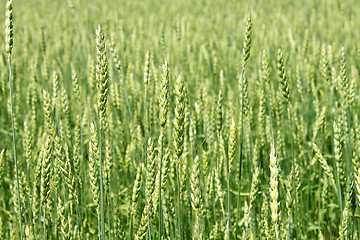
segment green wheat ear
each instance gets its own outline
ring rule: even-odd
[[[62,201],[61,202],[61,197],[60,199],[59,197],[57,205],[58,203],[57,211],[59,221],[60,219],[61,225],[61,234],[63,239],[66,240],[70,240],[69,223],[68,219],[66,219],[65,207]]]
[[[44,106],[45,124],[46,130],[49,135],[53,137],[54,137],[56,133],[55,130],[54,121],[52,115],[52,108],[51,99],[49,93],[44,90],[43,91],[43,102]]]
[[[269,189],[270,199],[271,219],[273,226],[273,232],[277,240],[278,238],[279,240],[280,226],[279,222],[280,220],[280,209],[279,194],[279,190],[278,190],[280,171],[279,166],[279,162],[275,154],[275,148],[273,144],[271,144],[270,161],[270,191]]]
[[[247,18],[245,33],[245,36],[243,46],[243,69],[245,69],[247,61],[250,56],[251,45],[252,41],[252,23],[251,14],[249,11]]]
[[[135,239],[137,240],[141,240],[145,239],[147,233],[148,227],[148,216],[149,218],[148,210],[148,206],[145,206],[143,211],[139,228]]]
[[[246,224],[246,230],[247,232],[249,227],[251,220],[252,222],[251,216],[251,212],[254,206],[255,201],[259,191],[260,185],[260,178],[259,180],[260,171],[258,167],[257,167],[253,175],[252,180],[250,194],[249,209],[248,207],[247,218],[248,220]]]
[[[47,203],[50,193],[50,187],[51,161],[51,157],[52,141],[50,135],[47,139],[43,148],[42,170],[41,175],[41,206],[45,206]]]
[[[6,5],[5,20],[5,50],[8,55],[9,77],[10,106],[11,112],[12,134],[13,140],[14,158],[16,178],[17,200],[19,220],[20,234],[20,240],[22,240],[23,231],[22,224],[22,211],[20,193],[19,174],[17,158],[16,145],[15,131],[17,127],[15,126],[16,122],[14,116],[13,97],[12,82],[15,77],[12,80],[12,75],[11,60],[13,45],[13,25],[12,0],[8,0]],[[14,73],[15,76],[15,70]]]
[[[160,125],[163,129],[165,127],[167,119],[168,108],[169,102],[169,73],[168,62],[165,60],[164,64],[162,65],[163,73],[162,77],[160,93],[159,106],[160,107],[159,118]]]
[[[145,193],[147,201],[150,214],[151,217],[152,213],[152,204],[153,204],[152,200],[152,196],[154,192],[155,188],[156,173],[155,164],[156,162],[154,149],[153,142],[151,138],[149,138],[147,146],[147,171],[146,178],[147,176],[146,183],[146,189]]]
[[[4,179],[5,173],[5,148],[1,151],[0,156],[0,188],[2,184]]]
[[[322,79],[325,81],[323,82],[328,82],[331,78],[331,70],[330,66],[326,49],[325,45],[323,44],[321,52],[321,57],[320,61],[321,73]]]
[[[184,144],[184,131],[185,109],[185,90],[183,77],[180,74],[176,81],[175,93],[176,97],[175,108],[174,132],[174,146],[175,152],[179,161],[181,156],[183,152]]]
[[[131,216],[131,220],[135,223],[137,219],[137,210],[139,203],[139,196],[141,188],[141,171],[142,167],[138,167],[137,172],[135,179],[134,185],[133,186],[132,197]]]
[[[80,94],[80,89],[77,75],[76,71],[72,66],[72,79],[74,94],[75,98],[79,104],[80,102],[81,104],[80,97],[81,97]]]
[[[150,53],[151,52],[147,51],[145,57],[144,74],[144,83],[146,91],[147,91],[148,86],[150,85]]]
[[[67,145],[65,144],[63,150],[64,148],[64,157],[62,162],[60,162],[60,168],[63,174],[64,179],[67,187],[68,187],[70,193],[69,198],[71,200],[75,200],[76,205],[77,204],[79,203],[76,185],[76,180],[73,173],[72,169],[71,169],[69,153]]]
[[[162,163],[163,165],[164,152],[164,137],[166,129],[166,125],[168,112],[169,98],[169,72],[168,63],[166,59],[162,67],[163,72],[161,81],[159,101],[159,122],[161,130],[159,138],[160,153],[159,168],[159,187],[158,185],[159,191],[159,216],[160,214],[159,221],[159,237],[162,237],[163,216],[162,207],[163,209],[162,202],[162,193],[164,192],[167,179],[167,159],[165,159],[165,165],[163,169]],[[164,185],[163,183],[164,180]]]
[[[93,197],[93,202],[96,207],[97,214],[99,215],[100,213],[100,202],[99,175],[99,146],[98,139],[95,126],[92,122],[90,128],[91,135],[91,139],[89,145],[89,169],[90,183],[90,187]]]
[[[284,59],[281,49],[278,50],[277,65],[278,73],[281,91],[282,91],[282,95],[284,99],[284,101],[287,105],[289,102],[289,90],[288,86],[286,73]]]
[[[321,153],[320,149],[318,147],[314,142],[313,144],[313,149],[315,153],[317,158],[319,161],[321,165],[324,170],[325,173],[328,177],[330,181],[332,186],[337,190],[337,189],[331,167],[328,164],[326,160]]]
[[[223,103],[223,99],[221,90],[219,90],[218,99],[217,98],[216,113],[216,127],[218,139],[220,136],[223,123]]]
[[[99,121],[99,155],[100,187],[101,221],[100,220],[101,226],[101,239],[105,239],[105,223],[104,208],[103,185],[103,172],[102,149],[102,131],[104,126],[106,126],[106,118],[108,87],[108,78],[109,80],[107,62],[106,49],[105,38],[100,24],[96,32],[96,54],[97,52],[96,61],[96,76],[98,92],[98,99]]]
[[[13,16],[12,9],[13,11],[12,2],[13,2],[12,0],[8,0],[6,4],[5,21],[5,49],[7,54],[8,52],[8,57],[10,58],[12,53],[13,45]]]
[[[196,156],[194,160],[192,173],[191,176],[191,204],[194,211],[195,211],[196,221],[194,229],[194,239],[202,239],[201,235],[201,231],[200,227],[201,223],[201,207],[202,201],[201,197],[200,180],[200,161],[198,156]]]
[[[100,120],[100,124],[104,127],[106,115],[106,109],[108,90],[108,71],[106,51],[105,37],[102,30],[100,24],[96,32],[96,54],[97,52],[96,59],[96,76],[98,92],[98,104]]]

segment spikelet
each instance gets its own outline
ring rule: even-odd
[[[175,93],[176,97],[175,104],[175,110],[174,131],[174,144],[173,142],[175,152],[177,157],[177,163],[175,164],[179,164],[179,161],[184,149],[184,130],[185,108],[185,89],[183,77],[180,74],[176,82]]]
[[[63,174],[64,179],[67,187],[68,187],[70,194],[69,199],[70,197],[70,200],[74,199],[77,204],[79,203],[78,198],[77,190],[76,185],[76,180],[73,173],[70,163],[69,153],[67,145],[65,144],[63,150],[64,148],[64,157],[62,162],[60,162],[60,168]]]
[[[262,77],[264,81],[267,85],[267,91],[269,91],[270,83],[270,67],[269,58],[267,52],[264,50],[263,52],[261,65]]]
[[[340,89],[339,89],[344,101],[346,106],[348,105],[348,99],[349,95],[348,95],[350,87],[349,85],[349,81],[347,76],[346,65],[345,49],[343,46],[341,50],[340,67],[340,84]]]
[[[289,102],[289,90],[288,86],[286,73],[284,59],[281,49],[278,50],[277,65],[278,73],[280,85],[280,88],[282,92],[283,100],[286,104],[287,106]]]
[[[74,160],[73,160],[75,179],[76,177],[76,185],[80,188],[82,188],[82,177],[81,158],[81,144],[80,119],[80,115],[77,115],[76,119],[76,123],[74,131],[74,141],[73,156]]]
[[[13,2],[12,0],[8,0],[6,4],[5,21],[5,50],[7,54],[8,52],[8,57],[10,60],[11,56],[13,47],[13,15],[12,10],[13,12],[12,2]]]
[[[168,175],[170,160],[170,152],[167,150],[164,155],[163,160],[163,162],[161,174],[161,192],[164,193],[168,182]]]
[[[43,147],[42,172],[41,170],[41,206],[46,206],[50,193],[50,187],[51,167],[51,156],[52,142],[50,137],[47,137],[45,144]]]
[[[21,221],[23,222],[25,221],[27,209],[24,207],[27,203],[26,202],[28,195],[26,190],[28,190],[26,184],[27,186],[27,181],[26,181],[24,172],[20,172],[19,175],[19,189],[21,208]],[[11,198],[13,202],[13,205],[15,213],[19,214],[19,202],[17,194],[18,187],[16,179],[12,180],[13,184],[10,185],[10,189],[12,196]]]
[[[163,208],[164,222],[163,220],[165,233],[164,235],[168,237],[165,237],[165,239],[171,239],[169,238],[170,230],[170,226],[171,222],[169,221],[171,221],[170,217],[169,213],[170,215],[169,207],[167,203],[168,203],[168,201],[164,201],[163,204]]]
[[[343,186],[345,182],[344,180],[345,176],[344,169],[344,164],[342,160],[342,144],[343,140],[342,133],[343,122],[341,117],[339,117],[337,121],[334,121],[334,126],[333,124],[334,130],[334,153],[335,157],[336,169],[337,176],[340,181]]]
[[[350,175],[349,178],[349,180],[347,184],[347,190],[345,200],[345,206],[343,210],[343,214],[340,228],[339,229],[339,237],[338,239],[342,240],[349,239],[348,236],[348,230],[349,219],[351,215],[352,200],[353,190],[353,186],[352,175]]]
[[[132,196],[132,200],[131,213],[132,221],[135,223],[137,219],[137,212],[139,201],[139,197],[141,186],[141,167],[138,167],[133,188]]]
[[[60,142],[60,140],[58,136],[55,136],[54,139],[54,153],[55,159],[53,164],[54,164],[53,172],[52,176],[52,180],[53,188],[57,190],[55,191],[58,192],[59,187],[60,173],[61,175],[60,165],[64,160],[64,153],[63,148]]]
[[[29,204],[28,200],[30,197],[31,193],[29,183],[24,171],[20,171],[19,175],[19,179],[20,195],[21,201],[23,205],[22,208],[22,217],[23,223],[30,211],[29,212],[27,208],[23,207],[28,205],[26,204]]]
[[[99,25],[97,30],[96,33],[96,54],[97,52],[96,59],[96,77],[98,92],[98,107],[99,113],[100,125],[103,126],[105,125],[106,113],[106,109],[108,90],[109,85],[108,80],[108,71],[106,51],[105,39],[101,26]]]
[[[216,169],[215,170],[215,176],[214,178],[216,191],[216,195],[218,196],[221,208],[221,212],[222,211],[224,215],[225,214],[224,203],[224,193],[222,189],[221,180],[220,178],[221,174],[221,173],[218,168]]]
[[[43,93],[44,101],[44,106],[45,124],[45,128],[49,136],[55,136],[55,130],[54,121],[52,115],[52,109],[51,100],[49,95],[44,89]]]
[[[252,180],[250,194],[249,208],[248,209],[247,216],[246,229],[248,230],[250,224],[252,220],[251,218],[251,214],[253,207],[254,204],[259,191],[260,184],[259,177],[260,171],[258,167],[257,167],[252,177]]]
[[[201,198],[200,179],[200,161],[198,156],[196,156],[193,164],[193,168],[191,176],[191,204],[194,211],[195,211],[196,221],[194,229],[195,233],[194,239],[201,239],[201,232],[200,228],[201,222],[201,206],[202,202]]]
[[[81,103],[80,98],[81,98],[80,93],[80,89],[77,75],[76,71],[72,66],[72,80],[73,88],[75,99],[76,99],[78,104]]]
[[[324,170],[325,173],[328,177],[330,181],[332,186],[337,190],[336,183],[335,185],[335,180],[333,175],[332,170],[328,164],[326,160],[321,153],[319,148],[318,147],[314,142],[313,144],[313,149],[321,165]]]
[[[147,171],[146,178],[147,176],[146,183],[146,189],[145,193],[148,205],[149,211],[151,211],[152,207],[152,194],[154,193],[155,187],[156,174],[155,165],[155,154],[153,144],[153,142],[151,138],[149,138],[147,148]]]
[[[69,240],[71,239],[71,235],[69,229],[69,221],[70,220],[66,219],[65,207],[62,202],[60,197],[58,200],[57,207],[58,205],[57,215],[58,213],[58,219],[60,220],[61,230],[61,235],[63,240]]]
[[[144,74],[144,79],[145,91],[148,91],[148,88],[150,84],[150,53],[151,52],[147,51],[145,57]]]
[[[351,82],[349,87],[348,96],[348,104],[351,106],[353,103],[355,99],[357,86],[357,80],[358,72],[355,66],[353,65],[352,64],[351,78]]]
[[[218,99],[217,98],[216,113],[216,124],[217,136],[220,137],[222,127],[223,123],[223,108],[222,103],[223,99],[221,90],[219,90]]]
[[[0,153],[0,187],[1,187],[4,180],[5,172],[5,147]]]
[[[57,72],[55,71],[53,71],[53,78],[52,76],[53,84],[53,104],[55,105],[59,104],[59,76]]]
[[[232,118],[232,121],[230,129],[229,145],[228,150],[229,168],[229,172],[230,174],[232,170],[232,166],[235,159],[236,149],[236,124],[234,118]]]
[[[115,65],[116,70],[117,70],[120,75],[120,78],[122,78],[122,68],[120,59],[115,48],[114,41],[114,34],[111,34],[111,38],[109,42],[109,49],[113,57],[113,62]]]
[[[149,207],[145,206],[143,211],[139,228],[135,239],[137,240],[141,240],[145,239],[146,235],[148,231],[148,208]]]
[[[272,231],[275,235],[275,239],[279,239],[280,229],[280,211],[279,192],[278,188],[279,182],[279,177],[280,173],[279,164],[278,160],[275,154],[275,149],[272,143],[271,147],[270,158],[270,190],[269,188],[270,199],[271,221],[273,225],[273,231]]]
[[[321,129],[324,124],[325,121],[326,111],[327,110],[325,106],[324,106],[321,112],[321,113],[316,114],[318,115],[315,122],[314,127],[313,136],[312,141],[314,142],[320,129]]]
[[[328,58],[325,45],[323,45],[322,48],[321,52],[320,67],[322,69],[320,69],[323,81],[325,82],[329,82],[331,78],[331,69],[330,67]]]
[[[206,215],[207,219],[210,219],[211,215],[211,211],[210,209],[212,205],[212,201],[214,196],[214,175],[212,172],[207,175],[205,180],[206,188],[205,202],[206,210]]]
[[[259,174],[260,176],[260,171],[258,167],[257,167],[254,172],[252,178],[251,189],[250,193],[249,210],[251,211],[253,207],[255,201],[258,193],[259,191],[260,183]]]
[[[98,139],[95,126],[92,122],[90,126],[91,135],[91,139],[89,145],[89,166],[90,184],[93,200],[94,205],[95,205],[98,216],[99,216],[100,212],[100,196],[99,175],[99,165],[100,167],[99,158],[99,146]]]
[[[243,46],[243,70],[244,68],[245,70],[247,61],[250,56],[251,45],[252,41],[252,23],[251,14],[249,11],[247,18],[245,33],[244,41]]]
[[[162,66],[163,72],[161,84],[160,94],[159,101],[159,106],[160,110],[159,115],[159,122],[162,129],[164,129],[166,124],[167,118],[168,109],[169,101],[169,74],[168,63],[165,59],[165,63]]]
[[[43,24],[41,27],[40,39],[41,43],[41,51],[44,56],[46,52],[46,42],[45,31],[45,27]],[[44,62],[46,62],[45,58],[44,57]]]
[[[326,176],[324,176],[322,180],[322,185],[323,183],[321,197],[322,207],[324,208],[324,212],[323,215],[325,215],[327,211],[329,203],[330,202],[328,198],[328,177]]]

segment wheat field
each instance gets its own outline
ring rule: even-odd
[[[0,3],[2,28],[0,55],[0,239],[22,240],[135,239],[196,239],[267,239],[271,240],[296,239],[360,239],[360,33],[360,2],[347,0],[303,0],[203,1],[79,0],[58,1],[38,0],[5,0]]]

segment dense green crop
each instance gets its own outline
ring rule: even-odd
[[[0,239],[229,239],[360,239],[360,118],[360,94],[359,1],[317,0],[312,1],[268,0],[238,1],[156,1],[77,0],[59,1],[34,0],[30,1],[7,0],[0,4],[4,44],[0,44]]]

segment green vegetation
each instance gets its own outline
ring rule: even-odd
[[[56,1],[36,0],[28,1],[8,0],[0,3],[3,34],[0,48],[0,239],[57,239],[61,240],[90,239],[228,239],[360,239],[360,45],[360,2],[331,0],[299,1],[282,0],[224,1],[150,1],[80,0]]]

